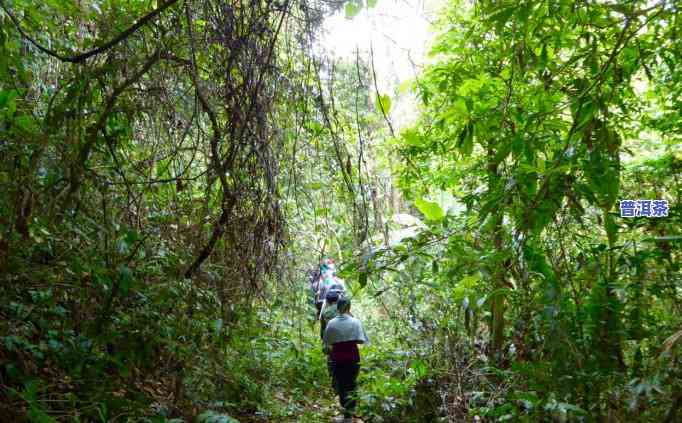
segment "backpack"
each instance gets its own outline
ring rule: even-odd
[[[321,279],[318,281],[317,302],[323,302],[325,297],[328,292],[336,291],[339,295],[341,297],[345,295],[345,285],[343,281],[335,276],[334,276],[330,282]]]

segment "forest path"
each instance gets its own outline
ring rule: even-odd
[[[334,422],[336,417],[342,416],[342,410],[339,403],[339,399],[333,388],[331,378],[327,366],[327,357],[322,351],[322,345],[319,338],[319,322],[315,322],[311,327],[305,328],[301,334],[301,346],[307,350],[303,353],[308,356],[308,360],[301,358],[305,363],[299,363],[302,371],[315,373],[316,377],[309,382],[310,389],[303,393],[299,392],[300,383],[292,380],[289,386],[280,386],[278,390],[273,393],[273,399],[280,404],[279,408],[288,411],[288,415],[277,421],[305,423],[315,423]],[[355,418],[354,423],[361,423],[365,420],[360,418]],[[360,391],[363,386],[359,386]]]

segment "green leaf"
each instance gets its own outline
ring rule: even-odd
[[[11,95],[11,92],[9,91],[4,91],[0,90],[0,109],[2,109],[7,105]]]
[[[361,5],[359,4],[354,0],[353,0],[346,3],[345,8],[345,12],[346,18],[350,19],[356,16],[361,10]]]
[[[8,119],[12,118],[16,110],[16,103],[15,99],[17,96],[17,92],[15,91],[10,91],[7,96],[5,101],[6,105],[6,110],[5,112]]]
[[[428,373],[428,366],[422,361],[417,359],[412,362],[410,367],[414,370],[417,380],[420,380],[424,378]]]
[[[367,0],[367,2],[366,3],[368,8],[372,8],[376,6],[378,0]]]
[[[594,105],[591,101],[587,101],[581,108],[577,117],[576,131],[583,129],[593,118],[596,111]]]
[[[548,58],[547,48],[547,44],[543,44],[541,51],[540,57],[538,63],[541,70],[544,70],[547,64]]]
[[[470,122],[465,125],[459,137],[459,141],[458,145],[463,155],[470,156],[473,151],[473,126]]]
[[[455,111],[458,116],[467,116],[469,111],[465,100],[463,100],[465,99],[460,97],[454,102],[453,106]]]
[[[388,114],[391,107],[391,101],[388,95],[377,95],[377,102],[376,100],[377,108],[378,112],[382,112],[382,108],[384,114]]]
[[[404,140],[408,145],[415,146],[422,144],[422,141],[420,135],[416,130],[412,129],[407,129],[402,135],[402,136]]]
[[[615,245],[617,237],[619,228],[613,217],[611,213],[606,213],[604,217],[606,222],[604,223],[610,245]]]
[[[363,288],[366,286],[368,277],[367,272],[360,272],[358,276],[358,282],[361,288]]]
[[[427,220],[439,221],[443,219],[445,215],[443,210],[437,203],[428,201],[420,198],[415,201],[415,205],[420,212],[425,216]]]
[[[220,333],[223,326],[223,321],[220,317],[219,319],[217,319],[212,322],[212,326],[216,336],[218,336]]]
[[[119,287],[122,295],[126,295],[128,293],[132,280],[132,273],[131,269],[124,265],[121,265],[118,270],[119,270]]]
[[[512,142],[508,141],[509,140],[504,140],[498,148],[498,149],[495,155],[494,162],[499,163],[506,159],[507,155],[508,156],[512,149]]]

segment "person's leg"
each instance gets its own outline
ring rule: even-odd
[[[342,363],[334,363],[333,366],[335,385],[336,383],[336,391],[339,398],[339,403],[343,410],[344,417],[351,417],[351,415],[347,412],[346,408],[347,398],[347,388],[348,384],[347,377],[348,377],[347,366]]]
[[[333,389],[338,395],[338,389],[335,374],[334,368],[334,364],[331,359],[330,356],[327,356],[327,366],[329,375],[331,379]]]
[[[355,412],[356,402],[354,396],[356,388],[356,382],[359,369],[359,363],[336,363],[334,366],[334,375],[338,389],[339,400],[340,404],[344,411],[344,416],[348,418],[352,417],[354,410]]]
[[[346,410],[346,417],[349,417],[353,415],[355,411],[357,402],[356,399],[357,382],[357,378],[359,373],[359,363],[352,363],[348,365],[347,374],[348,376],[346,390],[346,401],[344,406],[344,410]]]

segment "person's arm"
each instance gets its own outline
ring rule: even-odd
[[[317,288],[316,301],[320,301],[324,300],[324,296],[326,293],[326,286],[325,282],[321,279],[318,280]]]
[[[327,307],[327,303],[326,298],[324,301],[323,299],[323,304],[322,304],[318,318],[318,320],[322,320],[323,317]]]
[[[329,331],[329,327],[328,325],[324,332],[323,337],[323,352],[328,355],[331,351],[331,346],[329,343],[329,334],[328,336]]]

